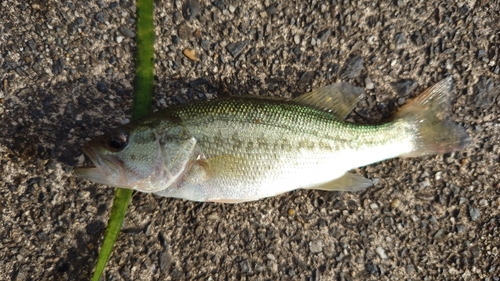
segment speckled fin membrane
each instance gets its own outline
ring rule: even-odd
[[[330,112],[340,119],[344,119],[353,109],[364,94],[364,89],[357,87],[355,87],[347,83],[341,82],[325,86],[298,97],[292,100],[300,104],[309,106],[321,110]]]
[[[360,191],[373,185],[373,182],[370,180],[358,175],[350,173],[346,173],[341,177],[329,182],[316,186],[311,187],[307,189],[311,189],[329,191],[349,191],[351,192]]]

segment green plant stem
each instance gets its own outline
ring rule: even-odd
[[[134,106],[132,116],[133,120],[143,117],[150,113],[151,109],[153,91],[154,71],[154,32],[153,9],[153,0],[136,0],[137,26],[137,31],[136,42],[137,46],[136,55],[136,70],[134,88]]]
[[[132,120],[138,119],[147,115],[150,111],[153,92],[154,72],[154,43],[153,0],[136,0],[136,8],[137,24],[136,29],[137,33],[136,38],[136,67],[134,83],[134,103],[132,115]],[[114,244],[118,237],[129,205],[133,190],[117,188],[115,192],[115,195],[103,243],[101,248],[92,280],[99,281],[100,278],[111,255]]]

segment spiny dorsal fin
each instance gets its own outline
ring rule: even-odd
[[[336,179],[326,183],[311,187],[307,188],[308,189],[320,190],[329,191],[348,191],[353,192],[360,191],[369,187],[373,185],[373,182],[370,180],[358,175],[350,173],[345,173],[344,175]]]
[[[344,119],[352,110],[356,106],[357,102],[361,99],[364,93],[364,89],[356,87],[344,82],[334,83],[317,89],[293,99],[293,101],[303,105],[306,105],[321,110],[330,112],[340,119]]]

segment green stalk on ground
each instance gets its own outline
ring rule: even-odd
[[[137,33],[136,38],[136,58],[134,88],[134,103],[132,115],[132,120],[138,119],[145,116],[150,113],[153,91],[154,69],[154,43],[153,0],[136,0],[136,29]],[[103,243],[98,258],[92,281],[99,281],[112,252],[113,246],[116,241],[121,229],[130,201],[133,191],[129,189],[122,189],[120,188],[115,190],[115,195]]]

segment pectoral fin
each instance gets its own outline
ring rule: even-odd
[[[320,110],[329,111],[340,119],[344,119],[353,109],[364,94],[364,89],[357,87],[355,87],[347,83],[340,82],[334,84],[328,85],[315,90],[309,93],[305,94],[293,99],[293,101],[303,105],[306,105]]]
[[[353,192],[360,191],[364,189],[373,185],[372,181],[361,176],[350,173],[346,173],[342,176],[332,181],[322,184],[315,186],[307,188],[309,189],[329,191],[348,191]]]
[[[214,157],[207,159],[203,158],[195,160],[192,164],[183,179],[191,183],[195,183],[200,184],[214,177],[220,176],[232,178],[236,177],[241,176],[242,170],[241,166],[243,162],[243,158],[239,156],[231,155],[221,155],[223,156]]]

